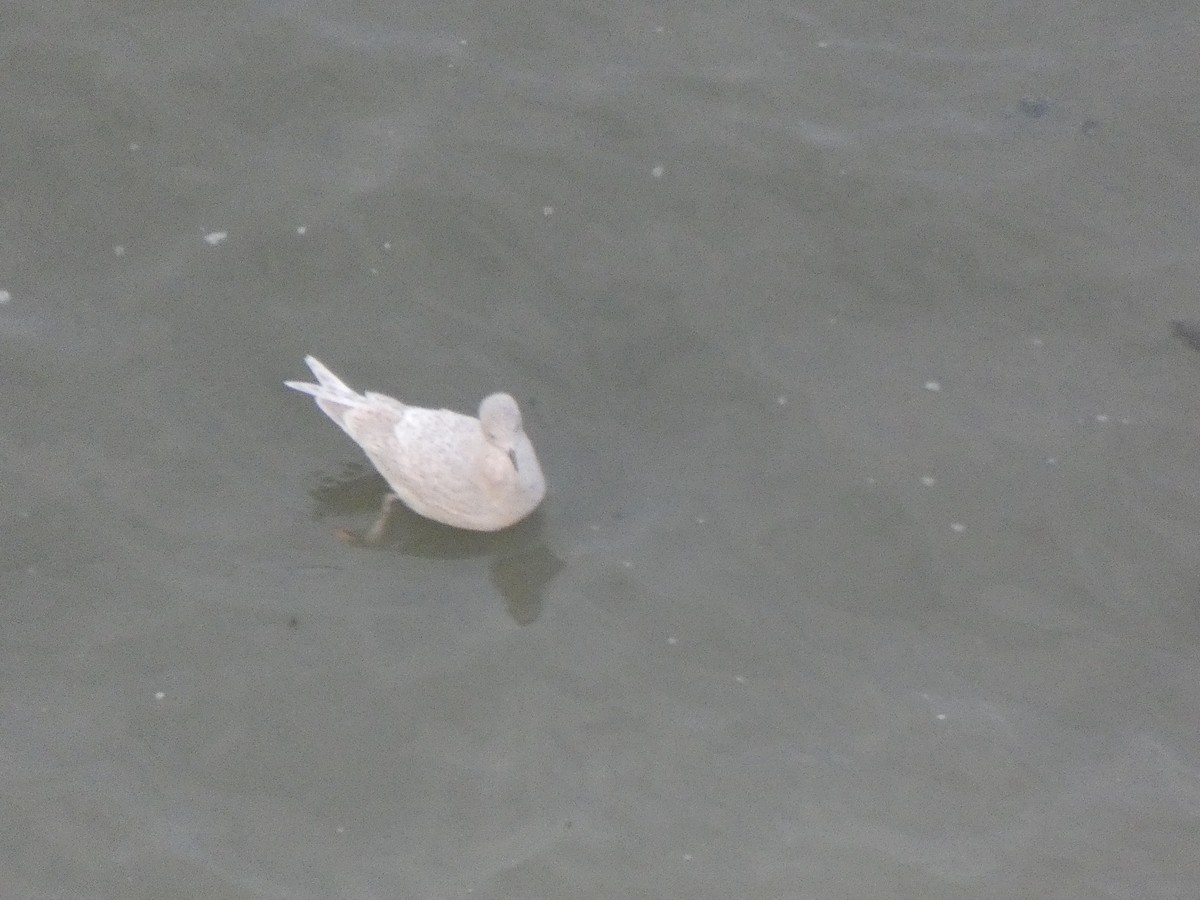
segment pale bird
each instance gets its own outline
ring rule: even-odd
[[[409,406],[389,396],[372,392],[358,394],[311,354],[304,359],[318,382],[285,381],[288,387],[315,397],[317,405],[361,448],[394,492],[385,497],[378,521],[362,539],[377,543],[385,530],[393,502],[398,499],[420,515],[451,526],[478,531],[495,531],[509,526],[528,516],[541,503],[547,487],[533,447],[523,428],[520,410],[514,398],[506,393],[494,393],[481,401],[478,419],[446,409],[436,410]]]

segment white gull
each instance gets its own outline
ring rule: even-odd
[[[286,381],[288,387],[315,397],[317,405],[358,444],[395,493],[386,495],[379,519],[363,539],[374,543],[382,536],[396,498],[419,514],[445,524],[478,531],[494,531],[513,525],[531,513],[544,498],[546,486],[533,446],[524,431],[520,411],[515,399],[507,393],[494,393],[481,401],[478,418],[443,409],[435,410],[407,405],[389,396],[372,392],[358,394],[311,354],[304,359],[318,383]]]

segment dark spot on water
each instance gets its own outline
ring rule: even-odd
[[[1200,350],[1200,320],[1178,320],[1172,322],[1172,330],[1174,334],[1194,349]]]
[[[1092,119],[1085,119],[1080,126],[1082,133],[1086,136],[1093,136],[1099,129],[1101,124],[1098,120]]]
[[[1051,109],[1051,102],[1046,98],[1030,98],[1026,97],[1019,100],[1017,104],[1018,111],[1023,115],[1030,118],[1040,118],[1047,114]]]

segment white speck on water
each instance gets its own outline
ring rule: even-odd
[[[621,563],[622,567],[628,569],[632,569],[632,562],[628,560],[623,560]]]
[[[159,691],[154,694],[156,700],[163,700],[165,697],[165,692]]]
[[[651,169],[651,173],[653,178],[658,179],[662,177],[665,171],[664,166],[660,164],[655,166]]]
[[[371,275],[377,275],[379,274],[379,270],[374,267],[370,267],[369,271]]]
[[[1038,337],[1030,338],[1029,344],[1034,347],[1039,347],[1043,346],[1044,342],[1042,338]]]
[[[554,208],[551,206],[543,206],[542,211],[543,215],[547,217],[550,216],[554,213]]]
[[[307,225],[301,225],[296,227],[296,233],[301,236],[305,235],[307,232]]]
[[[740,676],[735,676],[735,682],[739,684],[746,684],[746,677],[738,675]]]
[[[706,518],[702,516],[698,516],[695,520],[697,524],[702,525],[706,524]]]
[[[930,380],[925,382],[924,387],[927,391],[934,392],[939,392],[942,388],[940,382],[935,380]]]
[[[673,636],[667,637],[667,643],[673,646],[678,643],[678,639]]]
[[[830,46],[830,41],[819,41],[817,44],[818,48],[824,49]]]
[[[965,524],[958,522],[953,522],[949,525],[951,530],[956,533],[961,533],[965,531]]]
[[[777,405],[782,406],[786,406],[788,402],[788,399],[786,395],[779,395],[776,399]]]
[[[1126,425],[1130,424],[1130,419],[1127,417],[1123,417],[1119,420],[1120,424]]]
[[[693,858],[692,854],[683,854],[683,857],[682,857],[684,861],[691,861]]]
[[[1056,457],[1046,457],[1046,463],[1050,465],[1054,465],[1058,462]]]
[[[938,713],[940,714],[936,714],[936,718],[940,721],[944,721],[947,717],[945,713]]]
[[[468,43],[467,39],[460,39],[458,43],[459,43],[460,46],[466,46],[469,44]]]
[[[115,245],[113,248],[113,252],[115,256],[120,257],[125,255],[126,249],[123,245]]]
[[[936,478],[932,476],[922,476],[920,480],[923,485],[929,487],[936,485]]]
[[[205,241],[211,246],[217,246],[225,241],[228,237],[228,233],[225,231],[214,231],[205,235]]]
[[[385,241],[382,246],[385,251],[390,251],[392,248],[392,243],[389,241]]]
[[[10,302],[11,298],[11,293],[6,290],[0,290],[0,305],[6,304]]]
[[[1110,417],[1106,414],[1098,414],[1095,416],[1095,420],[1100,423],[1106,423],[1110,421]]]

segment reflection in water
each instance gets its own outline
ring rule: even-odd
[[[563,567],[563,561],[555,555],[545,543],[539,539],[515,553],[493,556],[489,569],[492,583],[505,598],[509,613],[519,625],[531,624],[541,615],[544,590]]]
[[[532,624],[541,614],[544,591],[564,565],[541,537],[543,518],[540,510],[510,528],[490,533],[463,530],[429,520],[398,504],[390,528],[380,546],[389,550],[399,550],[403,555],[450,560],[481,557],[490,557],[489,572],[491,582],[504,598],[510,616],[520,625]],[[337,474],[318,476],[308,491],[315,503],[314,518],[321,520],[329,516],[372,515],[377,511],[383,495],[390,490],[385,480],[369,466],[356,462],[346,464]]]
[[[387,483],[373,468],[363,463],[354,462],[346,464],[336,475],[321,474],[315,477],[308,491],[315,503],[314,518],[320,520],[331,515],[347,515],[360,513],[369,508],[377,511],[383,494],[389,490]]]

